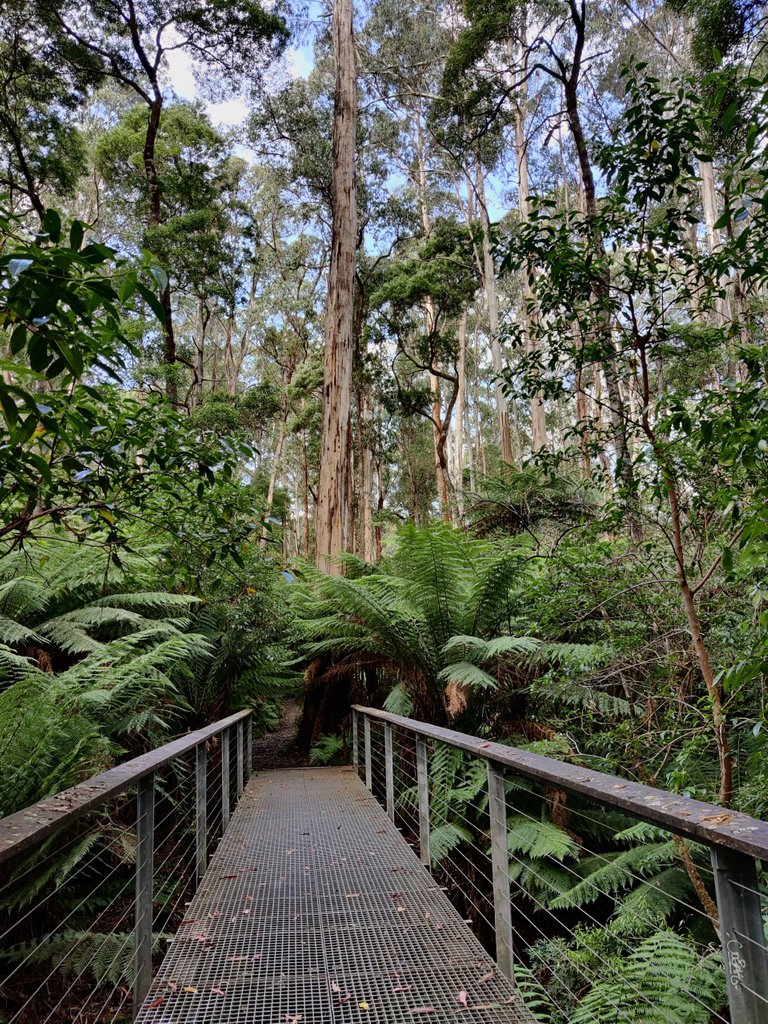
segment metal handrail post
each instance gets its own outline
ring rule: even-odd
[[[207,867],[207,751],[205,742],[201,742],[196,749],[196,876],[199,883]]]
[[[368,790],[372,792],[372,769],[371,746],[371,724],[370,719],[366,716],[364,720],[364,757],[365,779],[365,784]]]
[[[511,902],[509,868],[509,855],[507,843],[507,812],[503,773],[497,766],[489,762],[487,766],[492,864],[493,898],[496,944],[496,959],[499,970],[508,980],[513,981],[513,938],[511,918]]]
[[[431,863],[430,842],[429,799],[429,781],[426,740],[420,736],[416,736],[416,756],[420,849],[420,858],[423,865],[429,868]]]
[[[728,992],[728,1000],[731,1020],[740,1024],[764,1024],[768,1018],[768,965],[755,858],[714,844],[711,851],[723,954]]]
[[[243,759],[244,755],[244,747],[243,724],[242,720],[237,723],[236,742],[236,756],[237,760],[236,765],[237,787],[236,793],[238,802],[242,795],[244,784]]]
[[[359,764],[359,752],[358,748],[359,744],[358,731],[358,713],[353,710],[352,713],[352,762],[353,766],[357,771]]]
[[[222,812],[222,831],[225,831],[229,823],[230,819],[231,761],[230,760],[230,728],[222,730],[221,743],[221,790]]]
[[[385,723],[384,732],[385,781],[386,803],[386,810],[390,819],[394,824],[395,818],[394,777],[393,734],[393,728],[389,723]]]
[[[155,779],[154,772],[141,779],[138,786],[136,810],[135,921],[134,971],[133,982],[133,1000],[134,1016],[137,1014],[149,990],[152,978],[152,940],[153,906],[155,780]]]
[[[245,776],[246,783],[250,778],[252,773],[253,761],[253,716],[251,715],[247,718],[246,729],[246,753]]]

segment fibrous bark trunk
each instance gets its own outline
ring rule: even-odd
[[[342,574],[336,557],[347,548],[352,486],[351,400],[354,345],[354,292],[357,233],[357,206],[355,164],[355,145],[357,109],[352,0],[335,0],[333,12],[333,44],[335,63],[335,84],[332,156],[332,230],[324,354],[323,418],[316,520],[316,560],[319,568],[336,575]]]

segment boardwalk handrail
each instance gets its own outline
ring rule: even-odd
[[[768,863],[768,823],[742,813],[503,744],[365,706],[352,705],[352,749],[354,766],[359,767],[359,718],[363,723],[363,772],[367,788],[373,792],[372,723],[380,723],[383,728],[383,795],[390,818],[394,821],[396,804],[393,735],[396,730],[414,738],[419,841],[422,863],[431,867],[428,741],[438,742],[486,761],[496,955],[499,970],[509,978],[513,977],[513,936],[511,916],[510,861],[507,840],[507,799],[504,771],[626,813],[638,819],[709,847],[711,857],[715,897],[731,1018],[736,1024],[765,1024],[768,1019],[768,964],[756,860]]]
[[[156,749],[120,764],[83,782],[0,819],[0,864],[31,848],[55,831],[71,823],[87,812],[95,809],[138,783],[148,775],[228,728],[249,718],[252,713],[248,710],[243,710],[203,728],[184,735]]]
[[[739,812],[596,771],[538,754],[372,708],[354,705],[353,710],[367,717],[406,729],[417,735],[444,743],[510,769],[529,779],[552,784],[567,791],[625,811],[640,819],[696,841],[719,845],[768,862],[768,823]]]
[[[192,767],[194,809],[190,817],[194,822],[192,848],[194,856],[195,877],[199,883],[207,866],[210,835],[208,743],[216,737],[220,737],[219,781],[222,834],[230,819],[232,790],[232,761],[236,770],[235,801],[240,799],[251,770],[253,742],[252,711],[245,709],[198,730],[186,734],[158,748],[123,763],[0,820],[0,863],[9,861],[36,848],[43,840],[132,788],[136,791],[135,836],[136,843],[132,989],[134,1013],[141,1004],[151,984],[153,934],[156,827],[155,808],[158,792],[157,773],[176,759],[194,750],[194,763]]]

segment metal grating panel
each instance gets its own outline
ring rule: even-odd
[[[138,1015],[136,1024],[379,1024],[417,1020],[424,1014],[435,1024],[468,1020],[482,1024],[530,1024],[530,1016],[446,897],[351,769],[321,769],[268,771],[251,780]]]

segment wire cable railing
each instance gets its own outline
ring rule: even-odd
[[[768,862],[768,824],[736,812],[525,751],[358,705],[353,710],[352,760],[368,787],[473,925],[496,959],[499,971],[515,983],[547,1021],[623,1024],[640,1020],[660,1024],[680,1024],[681,1020],[707,1024],[768,1024],[767,891],[761,865]]]
[[[250,776],[253,749],[251,712],[242,711],[145,754],[0,820],[0,859],[6,879],[0,888],[0,1017],[5,1024],[24,1024],[31,1019],[43,1024],[103,1024],[125,1020],[144,1002],[163,943],[176,930]]]

